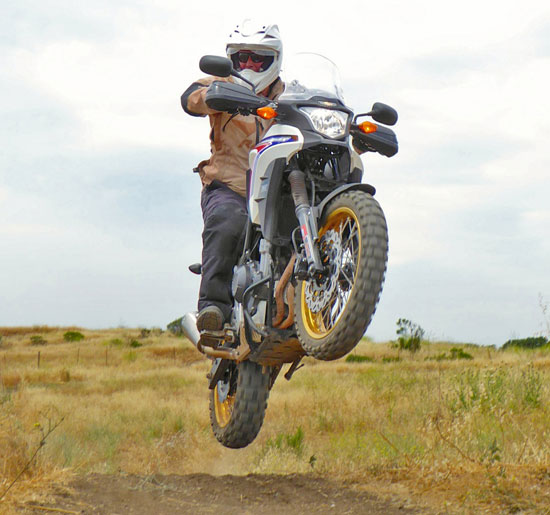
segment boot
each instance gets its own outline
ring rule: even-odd
[[[197,317],[197,328],[199,332],[204,331],[218,331],[223,328],[224,318],[223,314],[220,308],[214,305],[210,305],[202,309],[199,313]]]

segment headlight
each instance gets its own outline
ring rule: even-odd
[[[338,138],[345,135],[348,118],[348,114],[344,112],[330,109],[311,107],[303,107],[299,109],[306,114],[310,120],[315,130],[320,133],[331,138]]]

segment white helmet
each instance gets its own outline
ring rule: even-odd
[[[228,58],[232,60],[235,70],[255,85],[257,94],[261,92],[278,78],[280,73],[282,58],[282,43],[279,30],[277,25],[260,24],[246,19],[230,34],[226,49]],[[249,54],[258,69],[240,69],[246,61],[246,54]]]

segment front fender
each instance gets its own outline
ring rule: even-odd
[[[317,220],[321,219],[325,209],[328,204],[338,195],[345,191],[352,190],[358,190],[363,191],[373,196],[375,195],[376,191],[375,187],[369,184],[363,183],[352,183],[341,186],[327,195],[314,209]]]

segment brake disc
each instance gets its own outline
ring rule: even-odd
[[[322,236],[319,246],[321,260],[329,273],[322,280],[312,279],[307,282],[305,288],[305,297],[309,310],[314,313],[321,311],[330,301],[337,286],[342,257],[342,243],[341,238],[338,232],[332,229],[328,231]]]

